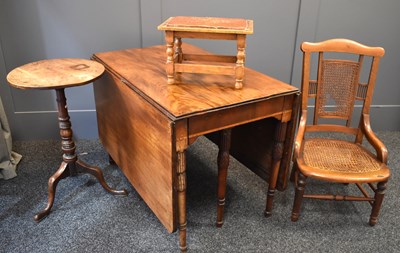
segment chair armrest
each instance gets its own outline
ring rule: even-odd
[[[370,123],[370,116],[367,114],[363,114],[362,117],[363,121],[362,122],[362,128],[368,142],[373,146],[377,153],[378,158],[382,163],[387,164],[387,156],[388,152],[387,149],[383,143],[375,134],[372,130]]]
[[[301,112],[301,116],[297,134],[296,137],[294,145],[294,154],[293,159],[295,159],[299,157],[300,152],[302,145],[302,143],[304,138],[307,115],[307,111],[306,110],[302,110]]]

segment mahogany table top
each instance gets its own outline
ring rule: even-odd
[[[103,65],[91,60],[74,58],[64,58],[62,59],[48,59],[30,63],[16,68],[7,75],[7,81],[13,86],[20,89],[54,89],[63,88],[81,85],[89,83],[101,75],[105,69]]]
[[[181,118],[188,117],[206,112],[253,102],[260,100],[264,100],[298,92],[297,88],[278,80],[249,68],[245,68],[245,76],[243,89],[237,90],[232,85],[234,77],[223,75],[211,75],[191,73],[181,73],[181,82],[173,85],[167,84],[167,78],[165,70],[165,46],[154,46],[152,47],[137,49],[130,49],[93,54],[94,59],[104,64],[106,68],[118,77],[127,85],[138,92],[157,108],[173,118]],[[207,54],[205,50],[199,48],[189,44],[183,43],[182,46],[185,51],[189,53],[197,53]],[[114,70],[118,70],[117,74]]]

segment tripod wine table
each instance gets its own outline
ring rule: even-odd
[[[56,187],[60,180],[70,176],[75,176],[79,173],[87,173],[95,176],[106,191],[116,195],[127,195],[126,189],[116,190],[109,187],[105,181],[102,171],[97,167],[91,166],[79,160],[75,152],[76,147],[72,137],[73,134],[64,91],[65,88],[83,85],[91,82],[102,75],[104,71],[104,66],[94,61],[84,59],[69,58],[57,59],[44,60],[27,64],[14,69],[8,74],[7,79],[11,86],[21,89],[55,89],[58,108],[58,116],[61,140],[61,146],[63,153],[63,160],[58,170],[49,178],[48,185],[48,202],[46,207],[33,218],[38,222],[49,214],[54,202]]]

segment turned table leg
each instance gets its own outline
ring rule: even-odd
[[[73,133],[67,107],[65,93],[63,88],[59,89],[56,89],[56,93],[58,109],[58,116],[61,140],[61,148],[63,152],[63,161],[57,171],[49,178],[48,185],[48,202],[45,208],[33,218],[38,222],[49,214],[54,202],[56,188],[59,181],[64,178],[77,175],[79,173],[88,173],[96,177],[105,190],[116,195],[127,195],[127,191],[125,189],[118,191],[111,188],[106,183],[102,172],[99,168],[90,166],[78,160],[75,151],[76,147],[72,137]]]
[[[223,218],[225,202],[226,188],[227,174],[229,163],[229,151],[231,143],[231,128],[225,129],[221,131],[221,135],[219,144],[218,161],[218,191],[217,218],[216,227],[222,227],[223,223]]]
[[[283,154],[284,142],[286,134],[287,122],[280,122],[277,126],[275,133],[275,142],[273,150],[272,159],[272,163],[271,174],[269,180],[269,184],[268,188],[266,205],[265,216],[268,217],[272,214],[273,200],[278,178],[279,170],[282,157]]]
[[[110,165],[114,165],[117,163],[115,161],[110,154],[108,154],[109,163]]]
[[[177,172],[178,186],[177,190],[178,204],[178,212],[179,232],[179,245],[182,252],[187,252],[186,235],[186,228],[187,224],[186,215],[186,163],[185,150],[182,151],[178,151],[177,156],[178,159],[177,164]]]

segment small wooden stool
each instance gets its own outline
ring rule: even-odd
[[[168,84],[172,84],[179,80],[179,73],[183,72],[213,74],[230,75],[235,75],[235,89],[241,89],[243,85],[245,56],[246,38],[246,34],[253,34],[253,20],[231,18],[201,17],[195,17],[177,16],[168,19],[158,26],[158,30],[164,30],[167,48],[166,52],[167,56],[166,68]],[[237,40],[237,56],[210,55],[205,55],[183,54],[181,47],[182,42],[181,38],[207,39],[230,40]],[[189,61],[193,63],[184,63],[184,61]],[[203,63],[208,61],[208,65]],[[214,63],[220,63],[219,65]]]
[[[83,59],[74,59],[68,58],[66,59],[54,59],[35,62],[24,65],[13,70],[8,74],[7,79],[10,84],[15,87],[21,89],[55,89],[57,98],[59,127],[60,129],[61,143],[63,154],[63,161],[57,171],[49,178],[48,185],[48,203],[44,210],[35,215],[34,220],[39,221],[49,214],[54,202],[56,187],[60,180],[69,176],[74,176],[80,173],[87,173],[96,177],[105,190],[116,195],[127,195],[126,189],[118,191],[113,189],[108,186],[104,179],[102,171],[97,167],[88,165],[78,159],[75,151],[76,147],[72,137],[73,133],[67,107],[64,88],[72,87],[86,84],[101,76],[104,71],[104,66],[97,62]]]

